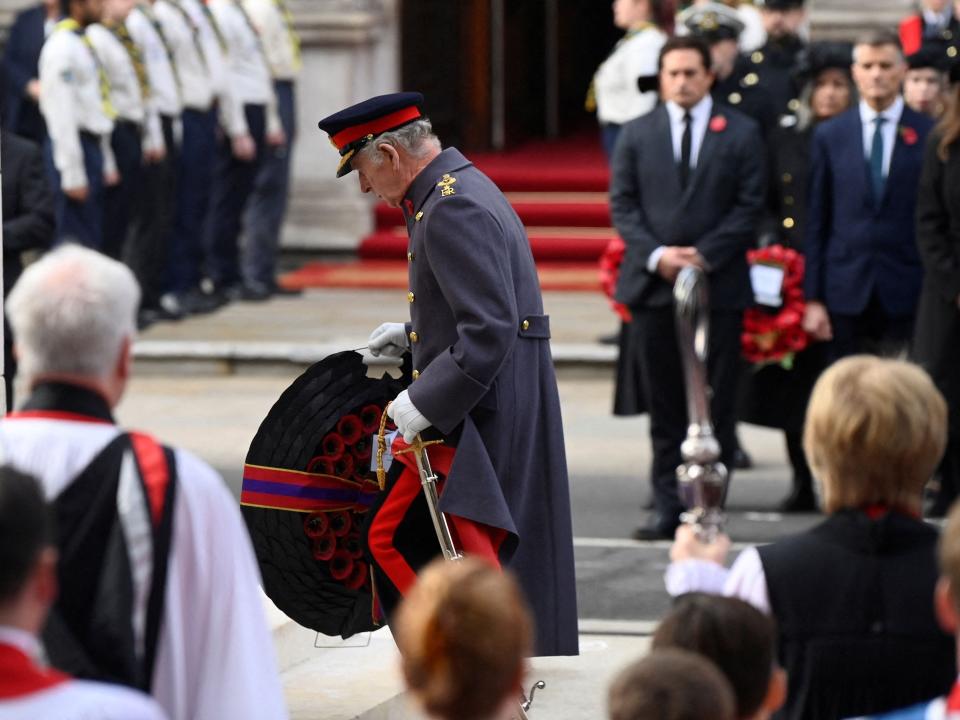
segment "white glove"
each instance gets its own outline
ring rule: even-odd
[[[398,358],[410,347],[404,323],[383,323],[370,334],[368,341],[368,349],[374,357],[384,356]]]
[[[400,433],[403,435],[405,442],[409,443],[413,442],[417,434],[430,427],[431,423],[414,405],[410,399],[407,390],[403,390],[387,408],[387,415],[394,420]]]

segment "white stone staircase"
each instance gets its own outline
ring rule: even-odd
[[[900,20],[916,6],[914,0],[809,0],[811,24],[811,35],[813,39],[825,39],[854,40],[860,32],[868,29],[881,28],[896,29]]]

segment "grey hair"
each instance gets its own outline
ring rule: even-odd
[[[903,63],[905,59],[903,48],[898,35],[893,31],[885,29],[875,29],[863,33],[859,36],[854,44],[853,51],[853,58],[854,64],[859,63],[859,48],[863,46],[878,48],[879,47],[891,46],[896,49],[899,57],[899,62]]]
[[[95,251],[69,243],[49,253],[26,269],[10,293],[7,303],[7,312],[17,348],[20,372],[30,381],[43,375],[64,374],[100,379],[108,378],[115,367],[124,341],[134,336],[140,289],[132,273],[126,266]]]
[[[383,133],[369,142],[358,152],[358,156],[364,156],[371,164],[379,166],[383,161],[383,154],[377,151],[377,147],[384,143],[389,144],[405,152],[415,158],[423,158],[433,151],[439,151],[441,147],[440,139],[433,133],[431,121],[426,118],[421,118],[396,130]]]

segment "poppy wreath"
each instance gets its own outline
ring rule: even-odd
[[[802,327],[805,303],[802,285],[804,273],[804,257],[796,251],[777,244],[747,252],[749,265],[763,265],[780,268],[785,272],[781,291],[782,305],[777,309],[754,306],[745,311],[741,339],[742,353],[745,359],[756,364],[778,364],[787,369],[792,369],[795,355],[807,347],[810,339]]]

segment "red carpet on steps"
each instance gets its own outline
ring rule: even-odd
[[[508,197],[525,226],[544,289],[595,291],[599,289],[597,261],[615,234],[611,226],[607,194],[609,179],[607,164],[595,135],[591,134],[554,141],[538,141],[500,153],[469,153],[470,160],[492,179]],[[406,288],[407,234],[401,211],[380,203],[374,209],[375,230],[361,240],[357,250],[359,261],[355,263],[312,263],[283,277],[284,284],[293,287],[360,287]]]
[[[379,260],[362,260],[348,263],[313,262],[283,276],[282,283],[285,287],[300,289],[324,287],[331,288],[355,288],[408,290],[408,267],[406,261]],[[544,290],[599,292],[601,288],[596,265],[577,263],[546,263],[537,266],[541,287]]]

